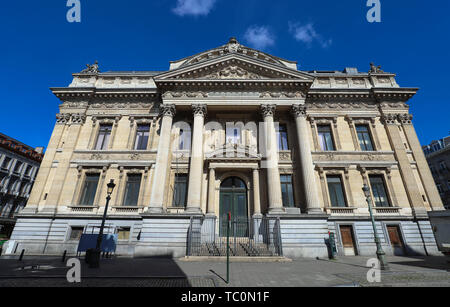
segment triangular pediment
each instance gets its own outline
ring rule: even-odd
[[[237,80],[241,81],[246,80],[292,80],[308,82],[312,82],[314,77],[308,74],[283,66],[261,61],[243,54],[237,53],[230,53],[199,63],[177,68],[154,77],[155,81],[184,80],[200,80],[204,81],[219,80]]]

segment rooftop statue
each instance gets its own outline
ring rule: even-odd
[[[370,65],[370,71],[368,72],[373,73],[385,73],[383,72],[385,71],[381,70],[381,66],[379,65],[380,66],[375,66],[373,62],[371,62]]]
[[[88,67],[81,71],[81,73],[90,74],[88,73],[93,73],[95,74],[100,72],[99,70],[98,61],[95,61],[95,63],[91,65],[90,64],[86,64],[86,66]]]

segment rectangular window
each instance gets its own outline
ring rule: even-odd
[[[129,240],[130,236],[130,227],[120,227],[118,230],[118,240]]]
[[[241,142],[241,129],[238,127],[233,126],[231,127],[227,127],[226,130],[226,139],[227,143],[236,144],[240,144]]]
[[[31,176],[33,168],[33,167],[32,165],[28,165],[25,173],[26,176]]]
[[[173,202],[172,206],[175,207],[184,207],[186,206],[187,198],[187,185],[188,181],[187,174],[177,174],[175,177],[175,184],[174,189]]]
[[[372,175],[374,176],[369,176],[370,184],[372,191],[374,199],[375,206],[378,207],[388,207],[390,206],[386,191],[384,180],[382,176],[376,175]]]
[[[359,141],[360,147],[362,151],[373,151],[374,149],[368,126],[366,125],[357,125],[356,128],[357,134]]]
[[[7,157],[4,158],[1,168],[2,167],[4,169],[8,169],[10,161],[11,161],[11,158]]]
[[[108,147],[109,141],[111,134],[112,129],[112,125],[108,124],[101,124],[100,127],[96,145],[95,149],[98,150],[106,150]]]
[[[278,146],[278,150],[289,150],[288,145],[287,130],[287,126],[283,124],[284,125],[280,124],[276,132],[277,134]]]
[[[71,227],[70,240],[78,240],[80,239],[84,229],[84,227]]]
[[[191,131],[189,130],[180,129],[179,138],[179,144],[178,149],[181,150],[190,150],[191,138]]]
[[[138,205],[138,201],[141,182],[141,174],[132,174],[128,175],[127,180],[123,205],[126,206],[136,206]]]
[[[345,207],[347,206],[343,188],[342,181],[340,176],[327,176],[327,180],[329,193],[331,204],[332,207]]]
[[[295,206],[294,201],[293,188],[292,179],[292,175],[281,175],[280,178],[281,184],[282,198],[283,206],[286,207],[293,207]]]
[[[80,205],[91,206],[93,205],[97,189],[99,179],[100,175],[98,174],[86,174],[86,177],[84,185],[80,202]]]
[[[138,150],[146,150],[147,148],[149,137],[150,130],[150,126],[148,125],[138,125],[136,135],[135,148],[133,149]]]
[[[448,170],[446,163],[443,161],[439,163],[439,165],[441,172],[447,172]]]
[[[318,131],[319,141],[321,148],[324,151],[335,151],[335,150],[332,133],[331,128],[329,125],[319,125],[318,127]]]
[[[14,168],[14,173],[20,173],[21,168],[23,164],[22,162],[18,161],[17,161]]]

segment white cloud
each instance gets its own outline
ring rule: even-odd
[[[187,15],[198,16],[207,16],[213,7],[217,0],[177,0],[177,6],[172,10],[176,15],[183,16]]]
[[[314,41],[318,42],[322,48],[328,48],[332,43],[332,39],[323,39],[322,35],[318,34],[314,28],[314,24],[310,23],[303,25],[296,23],[289,22],[289,30],[297,41],[300,41],[306,44],[310,47]]]
[[[250,27],[249,27],[244,35],[245,40],[253,47],[257,49],[263,49],[270,46],[274,45],[275,41],[275,38],[273,34],[269,31],[268,27],[262,26],[252,26]]]

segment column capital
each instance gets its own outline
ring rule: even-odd
[[[276,105],[274,104],[264,104],[260,106],[260,110],[263,117],[273,117],[275,115]]]
[[[171,104],[161,104],[159,108],[160,108],[160,115],[165,116],[167,116],[174,117],[176,113],[176,109],[175,105]]]
[[[412,123],[413,115],[411,114],[406,113],[404,114],[398,114],[398,118],[399,122],[403,125],[412,125]]]
[[[291,114],[295,117],[306,117],[306,111],[307,109],[305,105],[299,104],[293,104],[291,108]]]
[[[196,116],[206,116],[207,112],[207,106],[204,104],[194,104],[192,105],[193,115]]]
[[[397,114],[392,114],[393,113],[389,114],[382,114],[381,119],[384,124],[389,125],[395,125],[397,122],[398,117]]]

